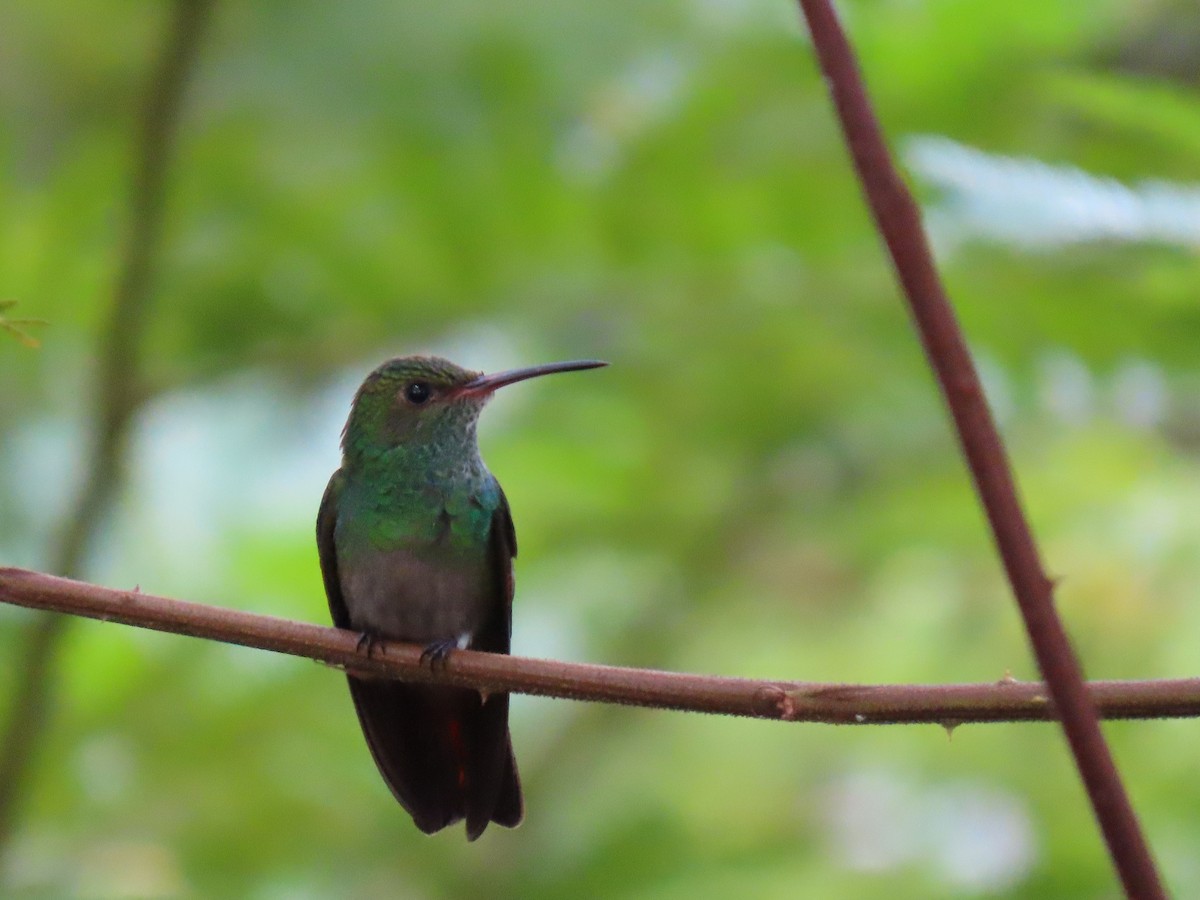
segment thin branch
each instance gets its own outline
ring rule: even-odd
[[[1041,671],[1056,705],[1062,712],[1063,727],[1111,855],[1128,897],[1165,898],[1159,875],[1104,738],[1077,659],[1053,603],[1053,582],[1046,576],[1034,538],[1020,504],[1011,469],[964,338],[933,261],[917,205],[897,171],[867,95],[853,52],[829,0],[799,0],[861,184],[878,228],[888,248],[928,358],[938,378]]]
[[[94,438],[83,483],[53,545],[50,568],[65,575],[79,574],[91,536],[107,511],[122,481],[121,470],[130,422],[143,397],[139,351],[145,329],[152,273],[161,240],[167,167],[180,114],[184,87],[198,51],[201,34],[214,0],[176,0],[161,57],[149,76],[136,153],[130,200],[130,218],[107,324],[99,340],[100,366],[93,380]],[[22,656],[11,665],[16,677],[9,719],[0,738],[0,849],[7,843],[14,823],[19,792],[26,779],[38,740],[45,728],[53,695],[56,654],[68,619],[46,615],[32,622],[20,642]]]
[[[487,693],[524,693],[560,698],[788,721],[839,724],[934,723],[950,729],[968,723],[1052,720],[1057,716],[1043,684],[1004,679],[994,683],[943,685],[865,685],[756,680],[560,662],[457,650],[434,671],[420,661],[421,646],[380,641],[368,656],[359,647],[358,633],[149,595],[136,591],[119,591],[21,569],[0,568],[0,602],[64,613],[305,657],[341,668],[370,672],[407,681],[437,682],[475,688]],[[1200,717],[1200,679],[1096,683],[1089,689],[1106,718]]]

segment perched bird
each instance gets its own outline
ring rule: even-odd
[[[527,378],[606,365],[597,361],[561,362],[484,376],[435,357],[404,357],[387,361],[368,376],[357,392],[342,437],[343,463],[329,481],[317,518],[317,540],[322,573],[334,625],[361,633],[368,649],[373,638],[424,644],[423,658],[436,663],[457,647],[507,654],[510,649],[515,533],[505,493],[481,460],[475,433],[479,414],[495,389]],[[361,674],[348,674],[350,690],[368,746],[387,785],[421,830],[430,834],[465,818],[468,840],[476,839],[492,821],[513,828],[523,819],[523,800],[508,728],[509,696],[448,686],[411,684]]]

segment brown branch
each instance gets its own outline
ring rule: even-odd
[[[436,672],[420,661],[420,646],[386,642],[375,644],[369,658],[359,648],[359,635],[348,631],[149,595],[136,591],[119,591],[21,569],[0,568],[0,602],[64,613],[305,657],[343,668],[374,672],[403,680],[454,684],[487,692],[526,693],[558,698],[789,721],[858,724],[934,723],[949,728],[968,723],[1054,720],[1056,711],[1042,684],[1003,679],[996,683],[941,685],[867,685],[755,680],[559,662],[456,650]],[[1094,683],[1089,688],[1098,707],[1109,718],[1200,717],[1200,678],[1156,681]]]
[[[91,536],[111,505],[122,481],[121,467],[130,423],[142,397],[139,351],[145,328],[152,272],[161,240],[167,167],[181,109],[183,89],[199,47],[201,33],[213,0],[177,0],[159,61],[150,74],[136,152],[130,200],[130,218],[107,324],[98,341],[100,364],[93,381],[94,437],[83,482],[52,547],[50,568],[65,575],[79,574]],[[38,740],[45,728],[51,703],[57,649],[68,619],[45,615],[30,623],[20,641],[22,656],[11,664],[16,678],[9,718],[0,737],[0,849],[6,844],[13,828],[19,791],[25,781]]]
[[[866,92],[851,46],[828,0],[799,0],[860,180],[876,224],[888,248],[928,358],[938,378],[1041,671],[1061,716],[1062,725],[1111,855],[1128,897],[1165,898],[1159,875],[1104,738],[1077,659],[1053,603],[1053,582],[1046,576],[1033,536],[1021,506],[1008,461],[965,341],[934,264],[916,204],[895,167]]]

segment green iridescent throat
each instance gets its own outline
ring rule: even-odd
[[[476,424],[487,397],[457,397],[444,395],[477,375],[449,364],[434,367],[421,360],[378,369],[358,392],[343,437],[343,470],[345,477],[340,518],[355,534],[351,541],[384,550],[417,545],[440,545],[449,553],[476,552],[487,539],[491,518],[499,502],[499,488],[480,457],[476,437]],[[406,403],[401,393],[416,379],[429,383],[435,394],[425,407]]]

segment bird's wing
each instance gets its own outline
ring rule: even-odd
[[[471,724],[472,730],[470,770],[476,787],[467,798],[466,813],[468,837],[473,840],[491,820],[510,828],[520,823],[524,812],[522,794],[508,728],[508,694],[492,694],[483,699]],[[497,653],[509,654],[511,639],[511,611],[514,587],[512,562],[516,552],[515,532],[507,500],[500,489],[498,506],[493,514],[489,536],[490,583],[495,594],[490,605],[492,613],[472,639],[472,648]]]
[[[472,642],[472,648],[498,653],[509,653],[511,641],[511,613],[514,590],[513,561],[517,551],[515,530],[508,502],[501,488],[499,492],[499,503],[493,514],[489,535],[489,557],[488,564],[491,570],[490,582],[497,594],[491,606],[493,613],[477,632]]]
[[[333,622],[337,628],[350,629],[349,614],[343,596],[339,576],[334,536],[340,496],[345,477],[342,470],[338,469],[331,477],[322,499],[317,518],[316,534],[320,566]]]

